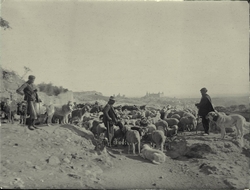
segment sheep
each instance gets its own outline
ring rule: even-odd
[[[144,112],[145,114],[144,113],[145,117],[149,117],[151,115],[151,111],[147,110]]]
[[[178,125],[179,121],[178,119],[174,118],[166,118],[164,119],[168,124],[168,126]]]
[[[195,118],[195,116],[191,113],[186,112],[186,113],[183,114],[183,117],[188,117]]]
[[[119,139],[119,141],[122,141],[124,139],[124,135],[122,131],[118,126],[114,126],[114,136],[113,136],[111,141],[111,145],[113,145],[114,139],[118,140],[116,141],[117,143]]]
[[[189,131],[193,129],[196,129],[197,125],[197,120],[196,118],[188,117],[182,117],[180,120],[180,122],[178,124],[179,129],[182,131],[184,131],[186,129]],[[189,127],[192,126],[192,128]]]
[[[160,147],[161,151],[163,151],[163,147],[165,143],[166,139],[165,135],[164,135],[163,131],[157,130],[156,130],[152,132],[152,142],[155,143],[156,147],[156,149],[159,149]]]
[[[162,119],[167,118],[168,118],[173,114],[172,111],[173,110],[166,110],[166,112],[165,110],[163,114],[162,112]]]
[[[159,120],[161,119],[161,115],[159,111],[157,111],[156,116],[149,119],[148,119],[150,123],[154,124]]]
[[[135,145],[137,142],[138,146],[138,152],[140,155],[140,135],[138,131],[136,130],[131,130],[129,126],[124,126],[122,129],[122,131],[125,135],[126,142],[128,143],[128,155],[130,151],[130,146],[132,143],[133,154],[135,154]]]
[[[86,121],[82,122],[82,127],[83,127],[88,130],[90,130],[92,128],[94,120],[88,120],[90,121]]]
[[[159,149],[160,148],[162,152],[163,150],[163,148],[166,138],[163,132],[164,131],[158,130],[156,130],[152,132],[152,142],[156,144],[156,149]]]
[[[106,132],[107,130],[104,124],[105,123],[99,123],[97,124],[98,121],[94,120],[93,123],[93,125],[91,129],[89,130],[98,138],[99,138],[101,134]]]
[[[141,126],[140,125],[140,121],[142,120],[137,120],[135,121],[135,125]]]
[[[175,135],[177,135],[178,130],[178,126],[177,125],[173,125],[173,126],[167,128],[167,135],[165,136],[170,137],[171,137]]]
[[[163,152],[163,148],[166,138],[163,131],[159,130],[155,130],[151,133],[147,133],[143,136],[143,140],[146,142],[149,142],[156,145],[157,150],[158,149],[160,148]]]
[[[162,120],[158,120],[155,124],[155,125],[158,131],[159,129],[160,131],[160,127],[161,129],[164,133],[166,136],[168,125],[168,123],[166,121]]]
[[[89,112],[87,111],[81,116],[83,117],[81,117],[83,122],[86,121],[92,120],[93,118]]]
[[[175,118],[179,120],[180,120],[181,116],[178,114],[174,114],[170,117],[173,118]]]
[[[148,129],[148,133],[152,133],[155,129],[156,131],[156,126],[153,124],[151,124],[145,127]]]
[[[197,110],[189,108],[188,108],[183,111],[190,113],[195,117],[197,117]],[[183,114],[183,116],[184,116],[184,115]]]
[[[129,127],[132,129],[130,130],[137,130],[139,133],[141,138],[148,130],[147,129],[147,128],[144,127],[134,126]]]
[[[182,115],[186,112],[182,110],[172,110],[174,111],[170,113],[173,113],[171,115],[169,114],[171,116],[175,114],[177,114],[181,116],[182,117],[184,116]]]
[[[125,124],[126,122],[126,124],[135,126],[136,124],[135,125],[136,121],[135,119],[129,119],[131,120],[126,120]]]

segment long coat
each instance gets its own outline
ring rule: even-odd
[[[199,116],[205,117],[209,112],[214,111],[214,110],[211,100],[210,96],[208,94],[204,94],[203,96],[202,94],[202,97],[200,101],[201,102],[195,105],[198,107],[199,110],[198,113]]]

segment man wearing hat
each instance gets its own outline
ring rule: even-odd
[[[117,123],[118,119],[117,121],[117,116],[113,107],[113,106],[115,102],[115,98],[112,96],[111,96],[108,102],[104,108],[103,109],[103,120],[104,124],[107,129],[107,136],[110,147],[111,145],[111,140],[114,134],[114,130],[113,125]]]
[[[214,110],[211,100],[210,96],[207,93],[207,89],[205,88],[203,88],[200,90],[202,97],[200,101],[200,103],[195,104],[199,111],[198,110],[198,115],[201,116],[202,120],[202,122],[204,129],[204,133],[205,131],[204,135],[208,135],[209,133],[209,121],[210,120],[206,119],[206,116],[209,112],[214,111]]]
[[[21,86],[21,87],[16,90],[17,93],[21,95],[24,95],[24,100],[27,101],[27,114],[30,115],[30,119],[29,121],[28,128],[31,130],[37,129],[38,128],[34,125],[35,123],[35,119],[37,119],[37,115],[35,107],[35,102],[39,102],[38,96],[37,94],[37,90],[34,84],[35,76],[31,75],[28,77],[28,81]]]

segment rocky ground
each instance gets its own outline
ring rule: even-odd
[[[250,136],[249,131],[245,131],[244,142],[244,148],[240,147],[238,142],[232,140],[234,133],[230,133],[224,141],[219,140],[220,134],[211,133],[209,136],[203,136],[194,132],[180,135],[171,144],[171,149],[166,152],[167,158],[165,163],[156,165],[136,155],[127,154],[127,147],[120,146],[105,150],[100,153],[95,151],[92,142],[79,133],[80,129],[74,131],[75,126],[67,125],[41,126],[32,132],[25,127],[16,124],[11,124],[1,123],[1,172],[0,187],[5,188],[63,188],[106,189],[129,188],[165,188],[186,189],[193,188],[198,189],[209,188],[233,188],[240,189],[249,188],[249,178]]]

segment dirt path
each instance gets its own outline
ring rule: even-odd
[[[227,188],[228,186],[219,179],[213,176],[208,176],[200,172],[199,171],[199,166],[194,160],[190,161],[180,161],[174,160],[168,157],[165,163],[158,165],[156,165],[148,161],[143,159],[137,155],[133,155],[123,154],[122,155],[116,154],[117,158],[113,160],[114,164],[113,168],[105,171],[101,177],[104,181],[105,187],[109,189],[126,188],[179,188],[177,189],[186,188]]]
[[[103,178],[106,188],[110,189],[125,188],[147,188],[188,189],[193,188],[197,189],[212,188],[220,189],[224,188],[234,188],[241,189],[249,187],[249,165],[250,149],[248,148],[243,151],[231,141],[230,137],[224,141],[218,141],[214,139],[219,138],[220,134],[212,134],[208,137],[197,135],[193,133],[184,137],[180,137],[178,141],[172,144],[172,150],[166,152],[167,158],[165,163],[158,165],[156,165],[144,159],[137,155],[127,154],[127,148],[120,146],[116,148],[112,148],[111,152],[117,157],[113,159],[114,164],[113,168],[105,171],[101,177]],[[245,134],[245,146],[249,147],[249,134]],[[188,157],[182,155],[187,151],[187,147],[193,147],[189,153]]]

